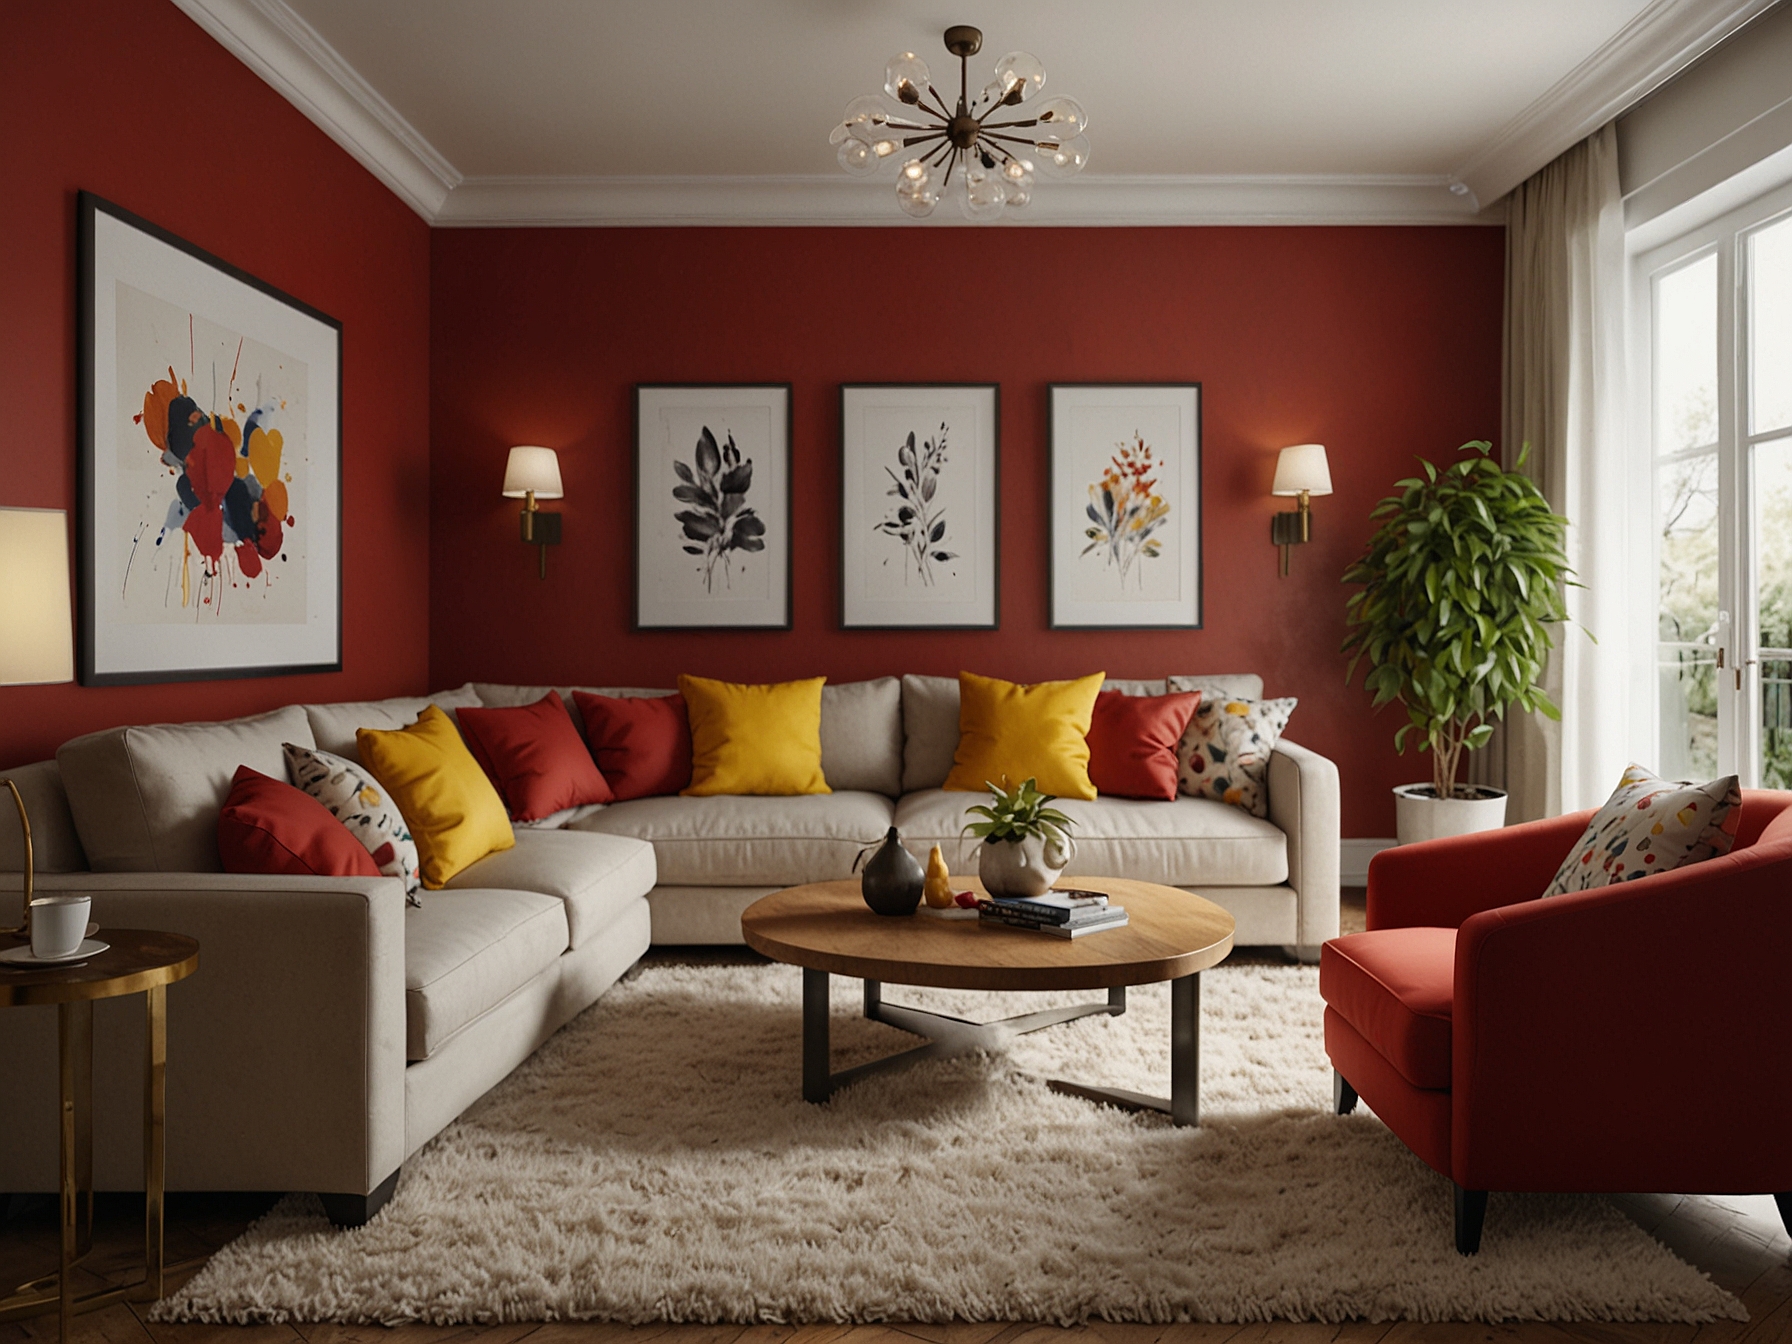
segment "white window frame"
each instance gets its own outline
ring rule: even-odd
[[[1792,217],[1792,183],[1788,183],[1630,256],[1630,426],[1634,460],[1645,467],[1649,483],[1650,565],[1649,649],[1656,660],[1660,547],[1660,493],[1655,476],[1661,460],[1654,442],[1654,279],[1715,253],[1718,260],[1717,297],[1719,603],[1721,614],[1718,634],[1719,772],[1739,774],[1744,787],[1757,785],[1760,758],[1761,650],[1756,618],[1752,494],[1741,479],[1756,444],[1786,437],[1787,429],[1748,433],[1750,316],[1745,262],[1749,236]],[[1653,759],[1660,761],[1660,699],[1649,717]],[[1777,649],[1766,651],[1769,658],[1788,655]]]

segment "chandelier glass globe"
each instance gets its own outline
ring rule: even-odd
[[[1087,113],[1073,98],[1059,97],[1032,103],[1046,81],[1046,72],[1036,56],[1013,51],[996,62],[994,76],[974,99],[968,95],[968,60],[981,50],[982,34],[977,28],[960,25],[945,30],[945,48],[961,62],[961,86],[955,107],[949,106],[933,82],[927,64],[913,52],[903,52],[889,61],[882,93],[855,97],[829,138],[843,169],[856,176],[875,176],[886,160],[898,163],[896,190],[898,208],[911,217],[926,218],[949,193],[955,195],[966,218],[986,222],[1026,208],[1032,198],[1036,173],[1061,179],[1081,171],[1088,161]]]

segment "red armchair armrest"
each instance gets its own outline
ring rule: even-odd
[[[1792,957],[1792,837],[1792,831],[1721,858],[1599,890],[1487,910],[1464,921],[1457,939],[1453,1007],[1453,1175],[1464,1188],[1519,1190],[1765,1192],[1792,1191],[1792,1074],[1792,1002],[1784,983]]]
[[[1368,873],[1367,924],[1368,929],[1423,926],[1458,927],[1478,912],[1539,898],[1594,813],[1585,811],[1552,819],[1384,850],[1372,859]]]

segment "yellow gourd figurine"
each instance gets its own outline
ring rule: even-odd
[[[946,908],[954,905],[954,894],[951,889],[948,868],[939,845],[935,844],[932,848],[925,870],[923,893],[927,906],[934,908]]]

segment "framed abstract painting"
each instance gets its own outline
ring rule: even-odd
[[[842,502],[841,624],[845,629],[996,629],[999,624],[999,387],[993,384],[841,386]]]
[[[635,388],[635,629],[791,628],[791,558],[790,386],[786,384],[695,385],[642,384]]]
[[[90,686],[335,671],[341,669],[341,323],[145,220],[87,192],[78,204],[78,315],[80,680]]]
[[[1049,389],[1050,454],[1049,515],[1050,627],[1058,629],[1193,629],[1202,626],[1202,570],[1200,384],[1053,384]]]

